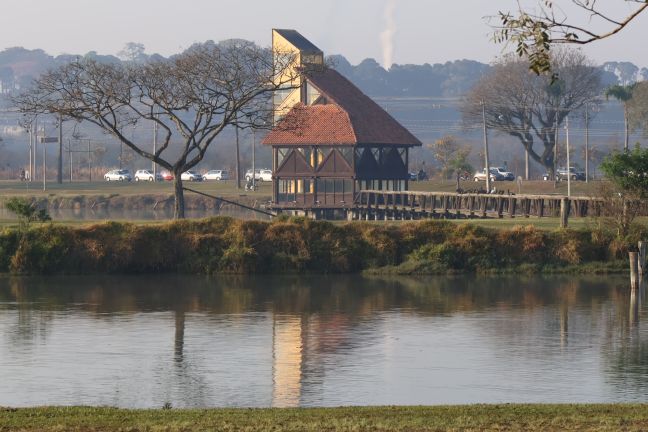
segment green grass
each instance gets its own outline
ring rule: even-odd
[[[361,407],[294,409],[215,409],[193,410],[176,409],[158,410],[131,410],[100,407],[55,407],[12,409],[0,409],[0,431],[206,431],[358,431],[604,431],[640,431],[648,429],[648,405],[631,404],[599,405],[548,405],[536,404],[530,405],[505,404],[497,405],[440,406],[428,407]]]

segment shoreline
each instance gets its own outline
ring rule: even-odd
[[[26,228],[5,228],[0,231],[0,273],[35,275],[62,274],[140,274],[163,273],[194,274],[359,274],[410,275],[485,274],[536,274],[627,273],[627,247],[634,239],[617,240],[613,233],[599,228],[543,230],[531,225],[516,225],[504,228],[488,228],[472,224],[432,220],[387,224],[364,222],[334,223],[303,218],[278,218],[272,221],[238,220],[226,216],[203,219],[139,225],[131,223],[109,222],[80,226],[48,224]],[[644,226],[634,234],[637,239],[644,238],[647,230]]]

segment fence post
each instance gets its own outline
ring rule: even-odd
[[[563,197],[560,202],[560,224],[561,228],[565,228],[568,226],[569,208],[569,200],[567,197]]]

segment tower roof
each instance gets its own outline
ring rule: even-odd
[[[317,53],[321,53],[322,51],[307,39],[295,30],[289,29],[272,29],[280,35],[296,48],[302,52]]]

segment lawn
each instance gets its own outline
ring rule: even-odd
[[[364,407],[285,409],[218,409],[188,410],[180,409],[130,410],[101,407],[55,407],[12,409],[0,409],[0,431],[170,431],[318,431],[510,431],[640,431],[648,429],[648,405],[533,405],[503,404],[496,405],[441,406],[427,407]]]

